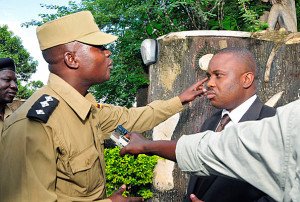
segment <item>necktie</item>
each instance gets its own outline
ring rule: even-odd
[[[231,119],[230,118],[228,115],[229,114],[225,114],[222,118],[218,127],[217,126],[216,132],[219,132],[223,130],[225,126],[225,125],[229,123]]]
[[[209,178],[201,180],[198,177],[197,179],[194,187],[193,190],[195,194],[197,193],[198,197],[200,194],[200,196],[204,194],[203,190],[201,190],[199,189],[206,187],[204,188],[208,189],[208,184],[210,187],[216,178],[216,176],[213,178]],[[231,120],[228,114],[224,114],[222,118],[221,119],[220,123],[215,131],[215,132],[219,132],[223,130],[226,124],[228,124]],[[195,178],[194,176],[193,178]]]

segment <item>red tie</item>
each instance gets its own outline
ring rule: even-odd
[[[226,124],[228,124],[231,120],[229,116],[227,115],[229,114],[225,114],[222,118],[219,125],[216,130],[216,132],[219,132],[223,130]]]

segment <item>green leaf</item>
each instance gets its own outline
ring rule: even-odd
[[[122,184],[126,184],[128,188],[125,194],[127,196],[141,196],[145,199],[152,197],[153,193],[151,192],[150,187],[152,182],[153,172],[154,167],[157,163],[158,156],[153,156],[139,155],[137,159],[130,155],[126,155],[122,158],[119,154],[120,148],[116,147],[112,149],[105,149],[106,174],[107,186],[107,190],[108,196],[117,190]]]
[[[151,35],[153,31],[153,29],[149,23],[146,28],[148,34]]]

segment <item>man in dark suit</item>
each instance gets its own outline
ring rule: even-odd
[[[215,130],[219,131],[222,124],[221,119],[226,113],[230,119],[224,124],[225,128],[237,123],[252,120],[258,120],[275,115],[275,109],[267,106],[262,103],[256,95],[257,69],[257,65],[255,57],[250,51],[244,48],[234,48],[232,47],[223,49],[216,53],[210,61],[207,73],[209,80],[207,84],[207,97],[213,106],[221,110],[205,121],[201,128],[201,132],[208,130]],[[201,200],[208,202],[235,202],[274,201],[269,196],[247,183],[219,176],[212,176],[205,178],[200,178],[195,176],[191,176],[188,187],[187,194],[184,198],[183,202],[191,201],[190,194],[195,194]]]

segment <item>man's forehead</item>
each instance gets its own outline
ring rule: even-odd
[[[6,69],[0,71],[0,76],[14,76],[15,78],[15,74],[16,75],[14,71],[10,70],[4,70]]]
[[[211,60],[212,61],[217,61],[222,62],[225,60],[223,59],[227,59],[225,61],[229,59],[233,60],[237,60],[238,58],[238,56],[236,54],[232,53],[219,53],[215,55],[214,55]]]
[[[243,66],[244,62],[236,55],[232,53],[220,53],[218,54],[213,56],[210,62],[208,67],[208,71],[212,72],[213,71],[222,71],[235,70],[242,66]]]

